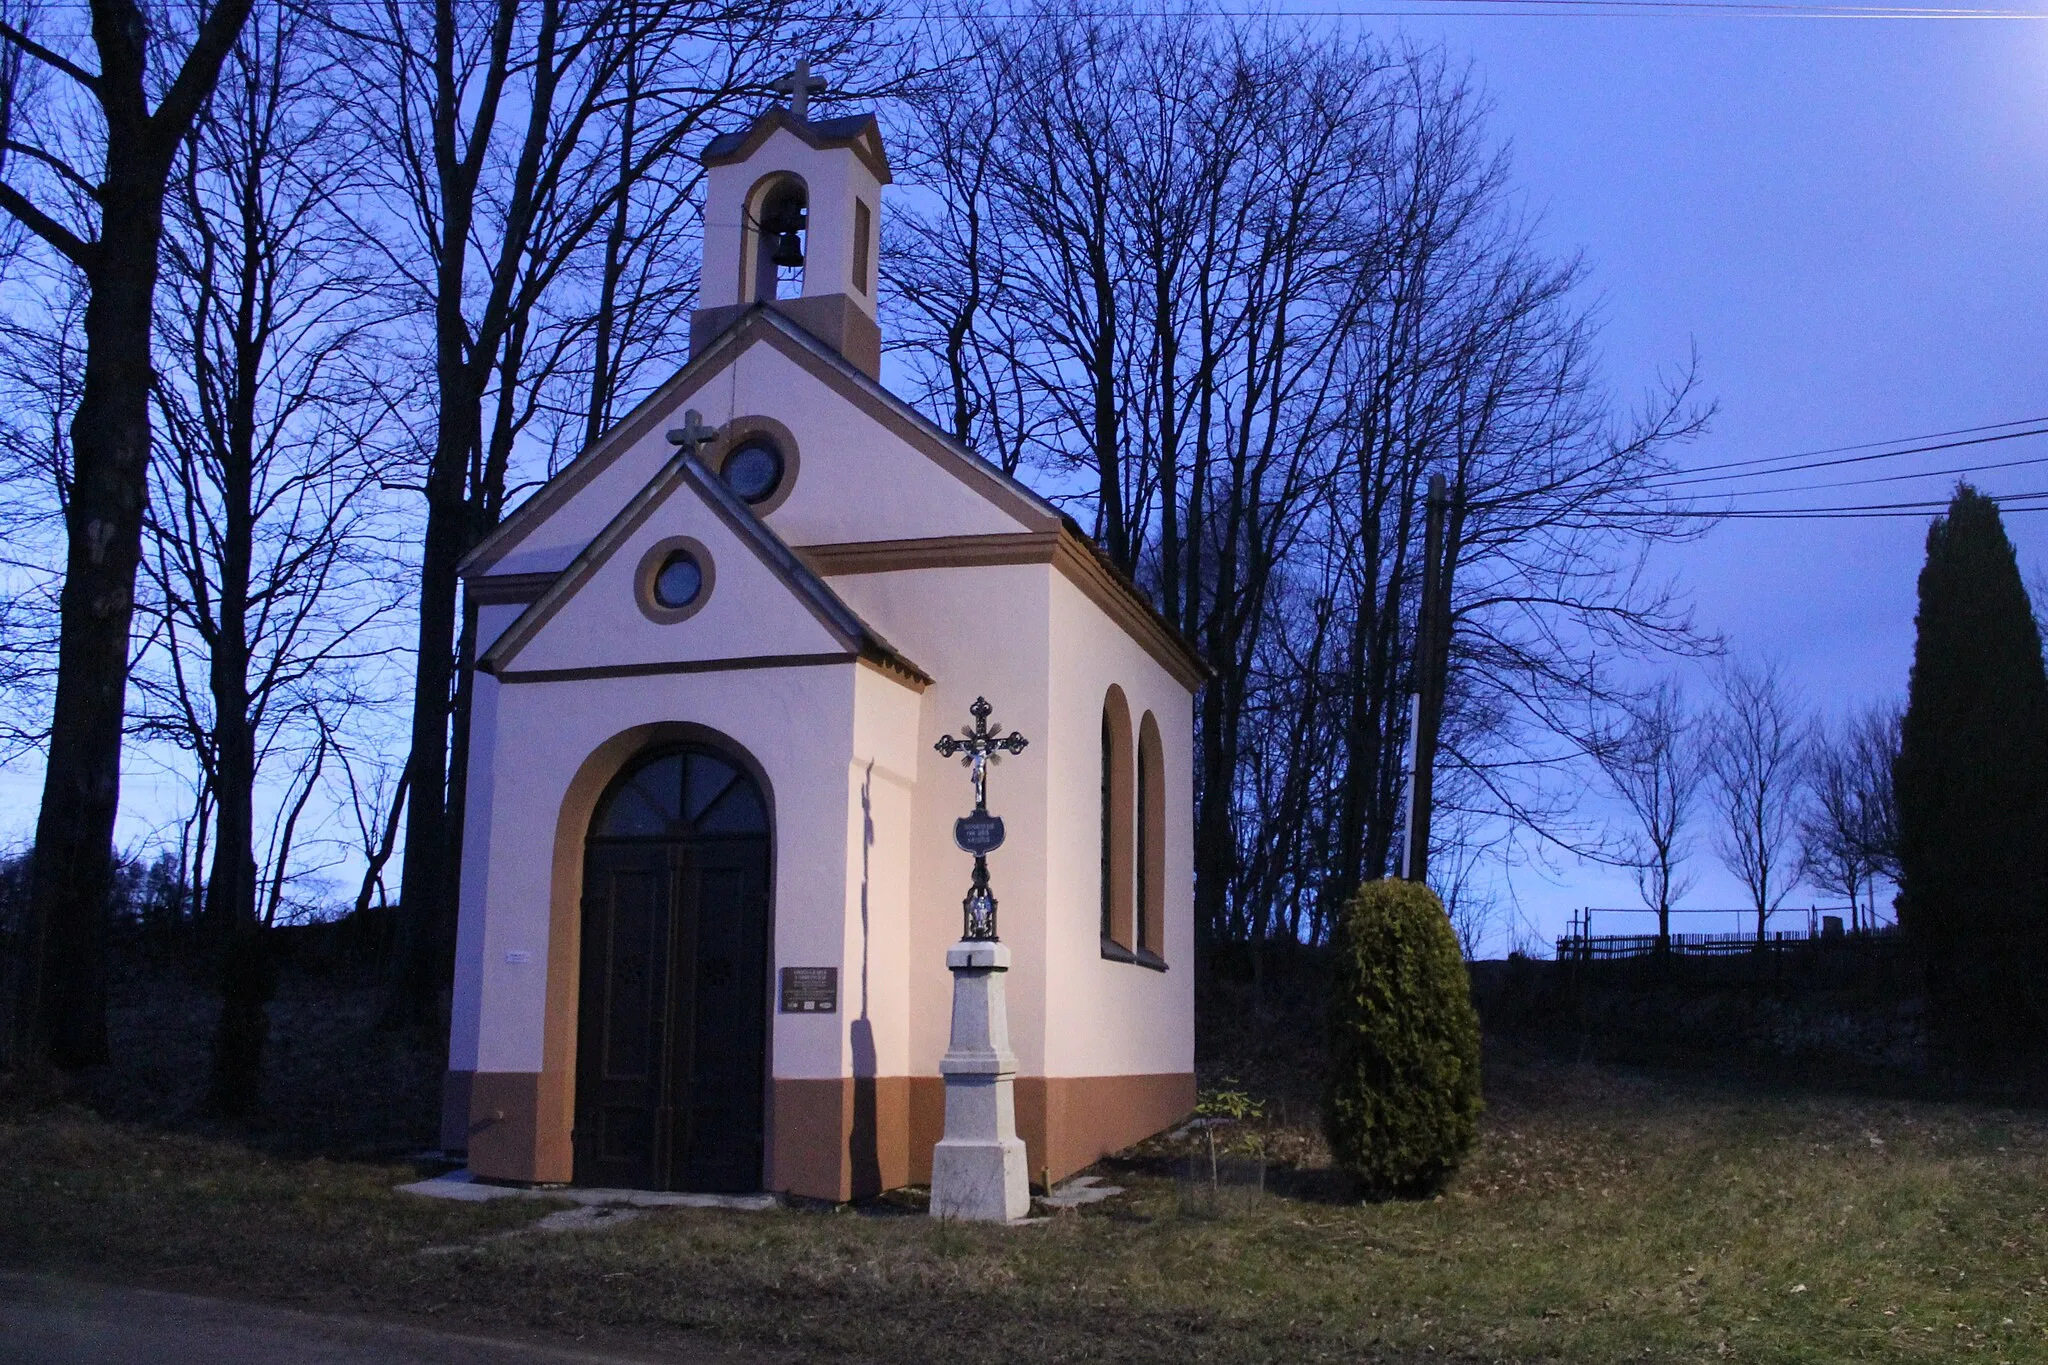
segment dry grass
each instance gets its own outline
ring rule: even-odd
[[[366,982],[294,973],[277,1003],[265,1116],[257,1125],[229,1130],[195,1111],[214,1009],[202,968],[139,962],[115,1010],[117,1068],[94,1076],[72,1107],[0,1115],[0,1265],[642,1346],[691,1338],[898,1362],[1443,1360],[1616,1361],[2048,1360],[2048,1116],[1978,1104],[1844,1097],[1564,1063],[1490,1039],[1482,1145],[1443,1199],[1419,1204],[1348,1203],[1317,1132],[1316,963],[1307,957],[1269,962],[1263,976],[1204,980],[1198,1058],[1205,1090],[1242,1090],[1266,1117],[1221,1130],[1221,1153],[1268,1161],[1267,1195],[1204,1201],[1175,1186],[1174,1166],[1208,1150],[1205,1135],[1148,1143],[1103,1168],[1129,1194],[1025,1229],[949,1226],[901,1214],[915,1199],[835,1213],[660,1211],[602,1231],[550,1234],[535,1229],[549,1203],[457,1205],[392,1192],[420,1172],[387,1156],[431,1143],[435,1056],[369,1032]]]
[[[645,1343],[683,1332],[733,1342],[902,1361],[1483,1360],[2048,1360],[2048,1123],[2041,1116],[1958,1105],[1786,1095],[1547,1062],[1494,1049],[1482,1148],[1444,1198],[1419,1204],[1337,1203],[1330,1182],[1298,1177],[1228,1218],[1188,1216],[1159,1164],[1173,1152],[1156,1143],[1116,1169],[1130,1195],[1022,1230],[951,1226],[880,1210],[751,1214],[664,1210],[608,1232],[532,1233],[545,1204],[451,1205],[393,1194],[409,1167],[274,1156],[214,1136],[172,1135],[64,1109],[0,1123],[0,1262],[306,1303]],[[1230,1140],[1313,1166],[1319,1147],[1312,1129],[1278,1122],[1249,1125]]]

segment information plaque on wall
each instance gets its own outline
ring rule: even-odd
[[[834,967],[785,967],[780,970],[780,1011],[786,1013],[836,1013],[837,1007],[838,968]]]

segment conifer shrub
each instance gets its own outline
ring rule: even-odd
[[[1966,485],[1959,488],[1946,515],[1932,522],[1918,588],[1915,652],[1895,774],[1899,919],[1926,961],[1931,1022],[1938,1037],[1965,1051],[1997,1051],[2018,1044],[2035,1044],[2048,1016],[2041,1000],[2043,975],[2048,973],[2048,753],[2048,675],[2031,603],[1996,503]]]
[[[1480,1027],[1456,936],[1439,899],[1422,884],[1388,878],[1362,886],[1336,925],[1328,1019],[1329,1088],[1325,1108],[1326,1131],[1335,1161],[1374,1195],[1415,1196],[1435,1191],[1452,1174],[1475,1141],[1480,1110]]]

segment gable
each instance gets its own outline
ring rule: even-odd
[[[757,665],[871,660],[916,686],[924,676],[893,650],[790,554],[693,456],[679,452],[488,649],[478,667],[509,680],[525,676],[597,675],[617,671],[687,670],[690,665],[750,661]],[[665,555],[687,549],[703,570],[702,594],[683,611],[664,610],[649,596],[648,580]]]
[[[956,463],[973,457],[919,448],[916,433],[880,404],[860,402],[866,394],[816,371],[802,352],[771,335],[736,359],[725,382],[727,409],[719,419],[765,413],[783,424],[794,439],[799,465],[788,495],[765,520],[791,545],[946,536],[1011,534],[1038,528],[1037,508],[1014,497],[996,498],[999,486],[970,479]]]
[[[794,440],[796,466],[789,494],[763,519],[790,545],[1057,530],[1061,517],[1043,500],[953,442],[894,396],[776,312],[764,305],[749,312],[614,428],[512,513],[465,561],[464,574],[558,572],[674,454],[664,435],[688,407],[721,428],[736,418],[768,417],[784,426]],[[714,446],[706,455],[714,461],[724,452]]]

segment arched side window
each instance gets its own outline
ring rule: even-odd
[[[1134,771],[1132,729],[1128,706],[1121,689],[1112,685],[1106,696],[1102,713],[1100,793],[1100,917],[1103,955],[1128,961],[1134,942]]]
[[[1136,889],[1136,940],[1134,946],[1139,960],[1150,965],[1164,965],[1165,860],[1165,785],[1163,751],[1158,724],[1152,712],[1146,711],[1140,724],[1136,768]]]
[[[803,287],[803,268],[807,242],[808,191],[802,179],[783,171],[765,177],[747,194],[742,267],[741,298],[762,301],[801,296]]]

